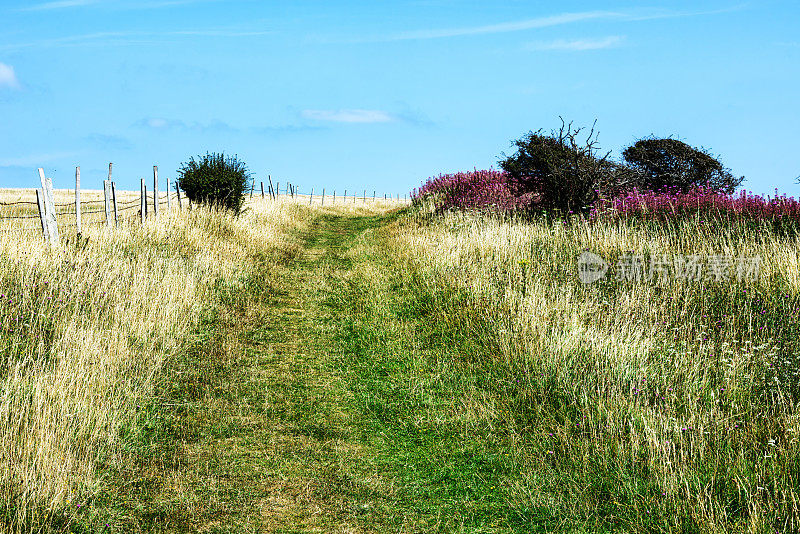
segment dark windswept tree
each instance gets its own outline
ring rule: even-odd
[[[745,177],[736,177],[717,159],[704,150],[695,148],[676,139],[666,138],[646,138],[640,140],[623,151],[623,158],[628,165],[642,175],[642,183],[638,186],[643,189],[657,190],[668,187],[684,192],[697,187],[709,187],[715,191],[731,193],[742,183]]]
[[[177,184],[191,201],[214,207],[222,208],[231,210],[239,214],[244,201],[251,175],[246,166],[237,156],[226,156],[222,153],[208,153],[204,156],[198,156],[198,161],[191,157],[189,162],[183,163],[178,172]]]
[[[516,153],[499,162],[500,167],[511,176],[517,197],[533,192],[535,200],[534,209],[559,211],[565,214],[589,211],[600,191],[609,178],[607,157],[608,153],[601,157],[597,156],[597,137],[593,126],[584,140],[578,139],[583,128],[573,128],[572,123],[566,124],[562,118],[561,128],[546,136],[542,131],[532,132],[512,143],[517,149]]]

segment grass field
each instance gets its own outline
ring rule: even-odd
[[[746,225],[722,227],[712,221],[687,219],[668,226],[633,222],[570,224],[460,214],[431,219],[388,203],[308,206],[306,202],[253,200],[240,219],[203,210],[181,211],[141,227],[90,230],[83,249],[73,243],[53,252],[30,240],[3,240],[0,261],[0,343],[3,347],[3,393],[0,403],[2,522],[11,531],[152,532],[794,532],[798,531],[798,328],[800,269],[797,236]],[[725,282],[674,280],[579,282],[575,258],[586,248],[615,263],[626,253],[759,256],[763,261],[757,279]]]

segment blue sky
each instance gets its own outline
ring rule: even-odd
[[[213,0],[0,0],[0,187],[35,187],[37,167],[43,167],[59,189],[74,185],[74,167],[81,164],[83,188],[99,188],[111,161],[119,188],[132,189],[158,165],[161,176],[173,177],[181,162],[208,151],[238,153],[258,178],[296,182],[303,192],[312,188],[405,193],[433,174],[493,166],[513,141],[528,131],[558,127],[560,116],[589,127],[596,118],[600,145],[614,155],[646,135],[672,136],[715,153],[753,192],[800,194],[795,178],[800,174],[800,32],[800,3],[793,1],[677,1],[665,3],[582,1],[540,2],[527,1],[415,0],[390,2]]]

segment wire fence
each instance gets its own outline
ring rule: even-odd
[[[40,168],[42,189],[14,189],[0,190],[0,235],[18,234],[22,235],[37,234],[53,242],[58,239],[59,230],[79,233],[83,227],[122,226],[146,220],[158,214],[167,213],[172,209],[193,208],[185,196],[176,191],[171,191],[170,180],[166,180],[166,191],[156,191],[147,188],[143,179],[140,191],[117,191],[111,179],[104,181],[104,190],[80,190],[80,168],[76,168],[76,189],[53,190],[51,183]],[[249,200],[287,198],[302,203],[327,206],[346,204],[366,204],[378,202],[408,202],[408,196],[383,194],[378,195],[376,190],[371,191],[371,196],[367,190],[340,192],[324,188],[315,192],[313,188],[308,192],[301,194],[298,186],[285,182],[272,184],[271,176],[268,184],[261,182],[258,191],[254,183],[249,192]],[[154,166],[154,189],[158,189],[158,173]],[[141,212],[143,205],[145,213],[143,218]],[[109,164],[109,178],[112,172]]]

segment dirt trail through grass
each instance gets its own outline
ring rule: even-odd
[[[278,272],[262,272],[234,287],[218,287],[220,304],[205,316],[187,357],[170,364],[153,404],[143,408],[136,435],[127,436],[132,459],[130,466],[111,475],[124,483],[98,501],[90,525],[109,523],[108,531],[229,532],[347,532],[488,531],[504,530],[515,521],[502,501],[503,456],[486,444],[485,429],[463,427],[448,377],[424,348],[434,343],[442,354],[443,329],[435,323],[419,323],[432,304],[399,282],[398,270],[386,254],[385,229],[392,224],[392,216],[323,215],[303,237],[304,249]],[[463,340],[453,338],[451,350],[457,353]]]

